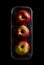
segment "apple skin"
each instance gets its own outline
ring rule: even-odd
[[[30,44],[26,41],[21,41],[18,43],[17,44],[15,47],[15,52],[19,55],[24,55],[30,51]],[[22,48],[22,46],[23,46],[23,47]]]
[[[19,10],[16,14],[16,21],[20,24],[24,24],[29,23],[31,19],[31,15],[25,10]]]
[[[28,26],[22,25],[18,27],[17,30],[17,36],[22,38],[26,38],[30,36],[30,30],[26,27]]]

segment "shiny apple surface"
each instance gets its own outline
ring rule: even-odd
[[[18,42],[15,48],[15,52],[20,55],[23,55],[29,52],[30,48],[30,44],[28,42],[24,41],[20,41],[19,44]]]

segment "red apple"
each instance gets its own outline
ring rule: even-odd
[[[30,32],[28,28],[26,27],[28,26],[22,25],[18,27],[17,30],[17,36],[22,38],[26,38],[30,36]]]
[[[29,52],[30,50],[30,44],[26,41],[21,41],[18,43],[17,44],[15,47],[15,52],[20,55],[23,55]]]
[[[25,10],[19,10],[16,14],[16,21],[20,24],[25,24],[30,22],[31,18],[30,14]]]

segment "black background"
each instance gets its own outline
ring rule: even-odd
[[[25,63],[34,64],[42,63],[43,62],[43,58],[44,54],[43,55],[44,46],[43,48],[44,41],[43,43],[44,39],[44,2],[42,1],[32,1],[28,0],[30,1],[20,1],[22,2],[18,1],[4,1],[0,2],[0,64],[19,64],[17,63],[22,64],[27,64]],[[31,59],[27,60],[26,60],[20,61],[22,60],[18,61],[20,60],[15,60],[11,58],[10,49],[10,21],[11,13],[11,9],[15,6],[28,6],[32,8],[33,10],[33,49],[34,47],[33,52],[33,57]]]

